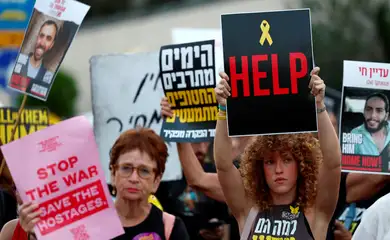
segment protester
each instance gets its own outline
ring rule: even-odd
[[[111,149],[110,158],[111,181],[116,193],[115,207],[126,233],[113,239],[115,240],[126,239],[135,239],[150,238],[166,240],[184,240],[189,239],[187,231],[182,220],[179,218],[162,211],[148,201],[150,195],[156,192],[165,169],[165,164],[168,156],[167,147],[164,141],[153,130],[140,128],[126,131],[120,135]],[[25,232],[33,232],[33,227],[39,220],[40,211],[37,204],[33,203],[24,203],[20,208],[20,224]]]
[[[208,151],[210,142],[201,142],[199,143],[177,143],[179,158],[183,167],[183,178],[182,191],[178,191],[179,195],[174,199],[170,199],[173,204],[171,208],[172,214],[179,216],[183,220],[192,239],[216,239],[222,239],[225,234],[224,228],[225,222],[229,216],[226,204],[219,202],[208,196],[216,196],[219,187],[208,189],[204,188],[202,184],[205,173],[216,173],[214,164],[205,161]],[[189,174],[190,170],[193,174]]]
[[[201,165],[205,165],[210,168],[213,168],[204,162],[205,157],[208,151],[209,143],[204,142],[202,143],[177,143],[177,147],[180,159],[184,174],[189,185],[194,188],[202,191],[206,195],[211,198],[215,199],[219,201],[224,201],[223,193],[221,188],[219,182],[216,172],[206,172]],[[165,96],[161,101],[161,112],[162,116],[167,117],[173,117],[173,112],[167,98]]]
[[[219,202],[220,198],[223,194],[220,187],[214,183],[219,184],[217,178],[214,164],[207,162],[206,160],[210,145],[210,142],[201,142],[197,143],[177,143],[177,147],[179,156],[183,170],[183,179],[176,181],[169,181],[161,184],[157,194],[158,199],[161,201],[166,211],[180,217],[184,221],[191,239],[223,239],[226,235],[224,226],[229,217],[228,210],[226,204]],[[172,111],[166,98],[161,99],[161,109],[163,117],[171,116]]]
[[[13,180],[10,172],[7,166],[5,164],[4,167],[0,173],[0,229],[2,229],[7,222],[16,218],[17,214],[17,201],[16,196],[13,189]],[[5,160],[2,152],[0,150],[0,166]],[[0,138],[0,146],[4,145]]]
[[[35,234],[31,233],[26,233],[21,226],[19,219],[15,218],[5,224],[0,233],[0,240],[36,240]],[[13,193],[16,199],[18,206],[22,205],[22,201],[20,197],[18,192],[14,186],[13,188],[14,192]]]
[[[15,198],[13,194],[8,191],[10,190],[6,190],[2,187],[0,190],[0,219],[2,232],[0,234],[0,240],[7,239],[9,238],[3,238],[3,230],[7,228],[7,223],[8,223],[17,217],[17,206]]]
[[[343,172],[341,175],[338,203],[328,230],[327,240],[350,240],[356,229],[360,223],[365,211],[380,198],[390,192],[390,176],[383,175],[349,172]],[[337,133],[338,125],[334,114],[329,114]]]
[[[355,240],[364,240],[368,239],[373,240],[379,240],[390,239],[390,207],[389,209],[390,201],[390,194],[387,194],[374,203],[364,214],[361,222],[354,235],[352,239]]]
[[[17,211],[17,205],[15,197],[13,193],[12,194],[11,186],[12,182],[5,177],[4,173],[0,178],[0,229],[2,229],[5,224],[9,221],[15,218],[16,218]]]
[[[148,199],[149,203],[153,204],[155,206],[161,210],[163,211],[163,208],[160,202],[155,195],[151,194],[153,195],[150,195]],[[111,184],[107,184],[108,187],[111,194],[110,195],[113,201],[115,201],[116,197],[116,196],[116,192],[114,192],[114,188],[113,188]],[[115,193],[115,194],[113,194],[113,193]]]
[[[220,108],[218,118],[214,143],[214,156],[216,163],[218,176],[227,202],[239,225],[242,240],[271,237],[293,237],[297,239],[325,239],[328,226],[336,206],[340,180],[341,164],[341,153],[338,139],[324,104],[325,85],[322,79],[318,76],[319,68],[314,68],[311,73],[311,78],[309,86],[311,93],[315,96],[318,115],[318,140],[311,134],[299,134],[259,136],[246,148],[241,161],[240,171],[234,166],[231,152],[232,146],[231,140],[228,136],[226,118],[226,99],[230,96],[229,77],[224,73],[219,74],[222,78],[215,91]]]
[[[203,159],[207,152],[207,147],[199,148],[206,143],[177,143],[178,152],[185,178],[189,186],[196,190],[199,193],[201,193],[212,199],[225,203],[225,200],[222,189],[217,176],[214,165],[205,164]],[[209,218],[216,215],[223,218],[229,226],[229,234],[224,234],[223,236],[216,234],[221,232],[220,227],[216,227],[211,229],[200,229],[200,227],[196,228],[199,224],[189,222],[188,225],[185,220],[186,226],[193,225],[186,228],[191,232],[190,229],[195,229],[196,232],[206,232],[208,236],[212,235],[215,237],[209,237],[201,236],[205,239],[220,239],[223,237],[228,235],[232,239],[239,239],[239,232],[237,222],[230,214],[226,217],[224,213],[214,214],[219,211],[226,212],[228,209],[221,209],[221,204],[216,202],[212,202],[208,200],[210,207],[204,209],[202,212],[209,212],[202,215],[209,215]],[[232,139],[233,147],[232,156],[235,160],[236,167],[239,167],[239,156],[240,156],[251,137],[237,137]],[[167,98],[163,97],[160,104],[162,116],[167,117],[173,117],[173,112]],[[173,204],[172,211],[176,213],[177,216],[181,214],[177,212],[177,208],[179,208],[180,204]],[[164,188],[165,192],[169,191]],[[213,226],[208,223],[207,225]],[[216,220],[214,217],[212,220]],[[214,234],[210,234],[211,231]]]
[[[340,185],[339,197],[333,220],[334,220],[330,227],[335,232],[328,234],[327,240],[344,240],[351,239],[352,236],[361,222],[361,220],[367,209],[375,203],[378,199],[387,194],[390,193],[390,176],[373,174],[356,173],[352,172],[348,173],[342,173]]]

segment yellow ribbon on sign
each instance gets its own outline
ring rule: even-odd
[[[269,44],[271,46],[273,42],[272,38],[269,32],[270,28],[270,27],[269,23],[265,20],[263,20],[260,26],[260,28],[262,32],[261,38],[260,38],[259,42],[262,46],[264,43],[266,39]]]

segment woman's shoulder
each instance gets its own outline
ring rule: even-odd
[[[19,220],[17,219],[13,219],[5,224],[1,230],[0,236],[0,240],[11,240],[12,238],[17,225],[18,225]]]

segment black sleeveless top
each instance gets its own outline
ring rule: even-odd
[[[303,212],[299,211],[299,207],[295,207],[291,205],[280,205],[276,206],[272,206],[269,210],[263,212],[259,212],[256,217],[252,225],[248,238],[248,240],[265,240],[273,238],[278,237],[277,239],[290,240],[314,240],[314,238],[307,220]]]

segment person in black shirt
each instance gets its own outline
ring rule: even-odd
[[[348,173],[344,171],[341,175],[339,192],[339,196],[335,212],[329,225],[326,240],[350,240],[353,234],[359,225],[365,210],[369,208],[373,203],[381,197],[390,192],[390,176],[374,174],[355,173],[353,172]],[[332,113],[330,117],[336,133],[338,129],[338,123],[336,118],[336,114]]]
[[[8,190],[4,187],[1,187],[1,183],[0,186],[0,231],[6,223],[16,218],[17,216],[17,202],[15,196]]]
[[[190,235],[191,239],[225,239],[227,234],[223,229],[229,228],[229,235],[230,239],[239,239],[239,233],[238,226],[235,219],[231,215],[225,201],[224,196],[216,173],[215,164],[205,161],[206,156],[211,149],[211,142],[187,143],[177,143],[177,147],[181,164],[183,169],[183,178],[180,180],[164,182],[160,186],[159,191],[155,194],[167,211],[181,217],[184,221]],[[166,97],[161,99],[161,112],[163,117],[172,116],[172,110]],[[237,144],[235,153],[237,155],[243,151],[244,143],[242,144]]]
[[[170,239],[174,240],[189,239],[187,231],[181,219],[176,217],[173,222],[171,230],[167,230],[168,223],[164,217],[168,214],[162,212],[148,201],[149,196],[157,191],[163,174],[164,173],[166,160],[168,156],[167,147],[165,143],[153,130],[147,129],[139,129],[125,131],[117,140],[112,148],[110,155],[110,167],[112,174],[112,181],[114,189],[118,190],[115,204],[118,214],[125,229],[125,234],[114,239],[128,239],[139,240],[149,237],[149,239]]]
[[[169,240],[164,236],[166,235],[165,231],[166,231],[165,227],[162,221],[163,217],[163,212],[155,206],[153,204],[148,216],[144,221],[137,225],[132,227],[124,227],[125,232],[126,233],[113,239],[118,240],[127,240],[156,239],[164,239]],[[184,239],[189,239],[187,231],[185,226],[183,222],[180,218],[175,218],[174,224],[169,239],[175,240]],[[152,235],[155,238],[151,238]]]
[[[241,232],[241,239],[249,239],[275,237],[294,237],[298,239],[324,239],[326,235],[326,227],[329,223],[336,206],[341,172],[341,152],[337,136],[324,105],[325,83],[318,75],[320,69],[316,67],[310,73],[311,77],[309,87],[317,105],[319,140],[311,134],[292,134],[264,136],[257,136],[246,149],[240,163],[240,172],[234,164],[231,151],[232,147],[227,128],[226,99],[230,96],[229,77],[224,73],[220,73],[221,80],[215,89],[216,97],[219,104],[219,111],[217,117],[217,124],[214,142],[214,153],[218,176],[227,202],[239,224]],[[284,218],[283,223],[295,225],[292,232],[287,226],[286,231],[281,230],[279,218]],[[285,205],[291,205],[285,210]],[[278,205],[282,208],[274,207]]]
[[[6,223],[11,220],[15,219],[17,216],[17,199],[15,194],[15,190],[13,180],[9,170],[4,161],[5,161],[3,155],[2,151],[0,149],[0,165],[3,165],[3,169],[0,173],[0,231]],[[0,146],[4,145],[3,144],[0,138]]]

